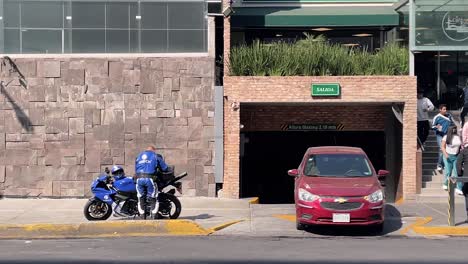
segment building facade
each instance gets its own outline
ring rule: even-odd
[[[204,1],[155,1],[147,0],[107,1],[81,0],[19,1],[1,0],[0,5],[0,52],[12,59],[4,59],[1,74],[3,84],[0,99],[0,190],[5,196],[56,197],[82,197],[90,194],[90,182],[108,166],[123,165],[128,174],[134,175],[134,161],[138,152],[151,144],[164,156],[167,163],[175,165],[177,172],[187,171],[189,176],[184,179],[184,195],[215,196],[214,153],[215,80],[214,19],[208,16],[208,3]]]
[[[328,145],[343,145],[360,147],[365,150],[377,170],[386,169],[392,173],[386,180],[387,200],[395,201],[401,198],[413,199],[422,187],[416,173],[416,97],[417,79],[413,76],[253,76],[229,76],[229,61],[225,60],[224,94],[225,98],[225,151],[223,195],[231,197],[244,197],[259,196],[262,203],[287,203],[293,201],[294,179],[287,175],[287,170],[296,168],[308,147]],[[387,0],[322,1],[316,0],[291,1],[245,0],[224,3],[233,13],[225,19],[224,30],[224,57],[229,58],[231,48],[240,45],[248,45],[257,41],[264,44],[279,42],[293,43],[306,37],[322,35],[330,43],[374,53],[393,42],[401,42],[400,21],[403,16],[397,12],[397,1]],[[334,84],[341,92],[328,97],[314,96],[312,86],[322,84]]]

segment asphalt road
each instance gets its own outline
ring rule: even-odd
[[[218,263],[227,264],[242,263],[265,264],[278,264],[289,263],[293,264],[312,263],[339,264],[343,263],[364,264],[372,263],[387,264],[407,263],[442,264],[454,263],[461,264],[468,264],[468,239],[458,238],[382,238],[368,237],[356,238],[342,237],[308,238],[254,237],[224,236],[222,237],[170,237],[148,238],[94,239],[66,240],[0,240],[0,263],[10,264],[21,263],[72,263],[81,264],[136,263],[199,263],[207,264]]]

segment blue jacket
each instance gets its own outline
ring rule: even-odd
[[[438,135],[442,136],[446,135],[450,126],[454,126],[455,125],[452,118],[451,114],[447,113],[447,116],[445,116],[439,113],[434,118],[432,124],[432,129],[435,130],[436,135]],[[441,125],[442,126],[442,130],[440,132],[437,128],[437,125]]]
[[[168,167],[167,165],[161,157],[154,152],[152,151],[142,151],[137,157],[135,163],[135,172],[137,173],[155,174],[157,170],[158,166],[163,171],[167,171]]]

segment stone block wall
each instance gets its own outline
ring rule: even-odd
[[[28,84],[26,88],[20,85],[16,73],[11,72],[8,63],[1,68],[1,80],[7,85],[0,94],[0,192],[7,196],[81,197],[90,195],[89,184],[105,167],[116,164],[125,166],[126,172],[133,175],[136,154],[150,144],[155,145],[159,152],[164,155],[166,162],[176,166],[176,172],[188,171],[189,175],[184,182],[185,195],[207,196],[214,193],[215,186],[213,170],[214,162],[214,59],[209,57],[174,57],[166,58],[18,58],[13,60],[24,75]]]

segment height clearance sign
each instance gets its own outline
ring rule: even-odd
[[[321,83],[319,84],[312,84],[311,89],[311,95],[314,96],[339,96],[341,91],[340,86],[338,83]]]

